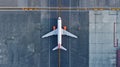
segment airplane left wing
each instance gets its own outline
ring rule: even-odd
[[[54,30],[42,36],[42,38],[49,37],[47,36],[57,35],[57,30],[58,29]]]
[[[61,30],[63,31],[62,35],[66,35],[72,37],[77,38],[77,36],[63,29]]]

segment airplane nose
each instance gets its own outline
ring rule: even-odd
[[[61,20],[61,17],[58,17],[58,20]]]

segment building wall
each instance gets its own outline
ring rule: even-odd
[[[89,16],[90,20],[89,29],[89,34],[90,32],[89,37],[89,67],[115,67],[116,63],[116,48],[114,47],[113,40],[113,32],[114,22],[117,22],[117,19],[120,19],[116,17],[118,16],[118,12],[114,11],[90,11]]]

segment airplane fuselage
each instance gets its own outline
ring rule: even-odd
[[[58,28],[58,37],[57,35],[58,41],[58,48],[60,49],[61,48],[62,40],[62,21],[60,17],[58,19],[58,24],[57,22],[58,26],[57,24]]]

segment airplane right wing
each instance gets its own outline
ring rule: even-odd
[[[61,35],[66,35],[72,37],[77,38],[77,36],[63,29],[62,28],[63,34]]]
[[[42,36],[42,38],[49,37],[47,36],[57,35],[57,30],[58,29],[54,30]]]

